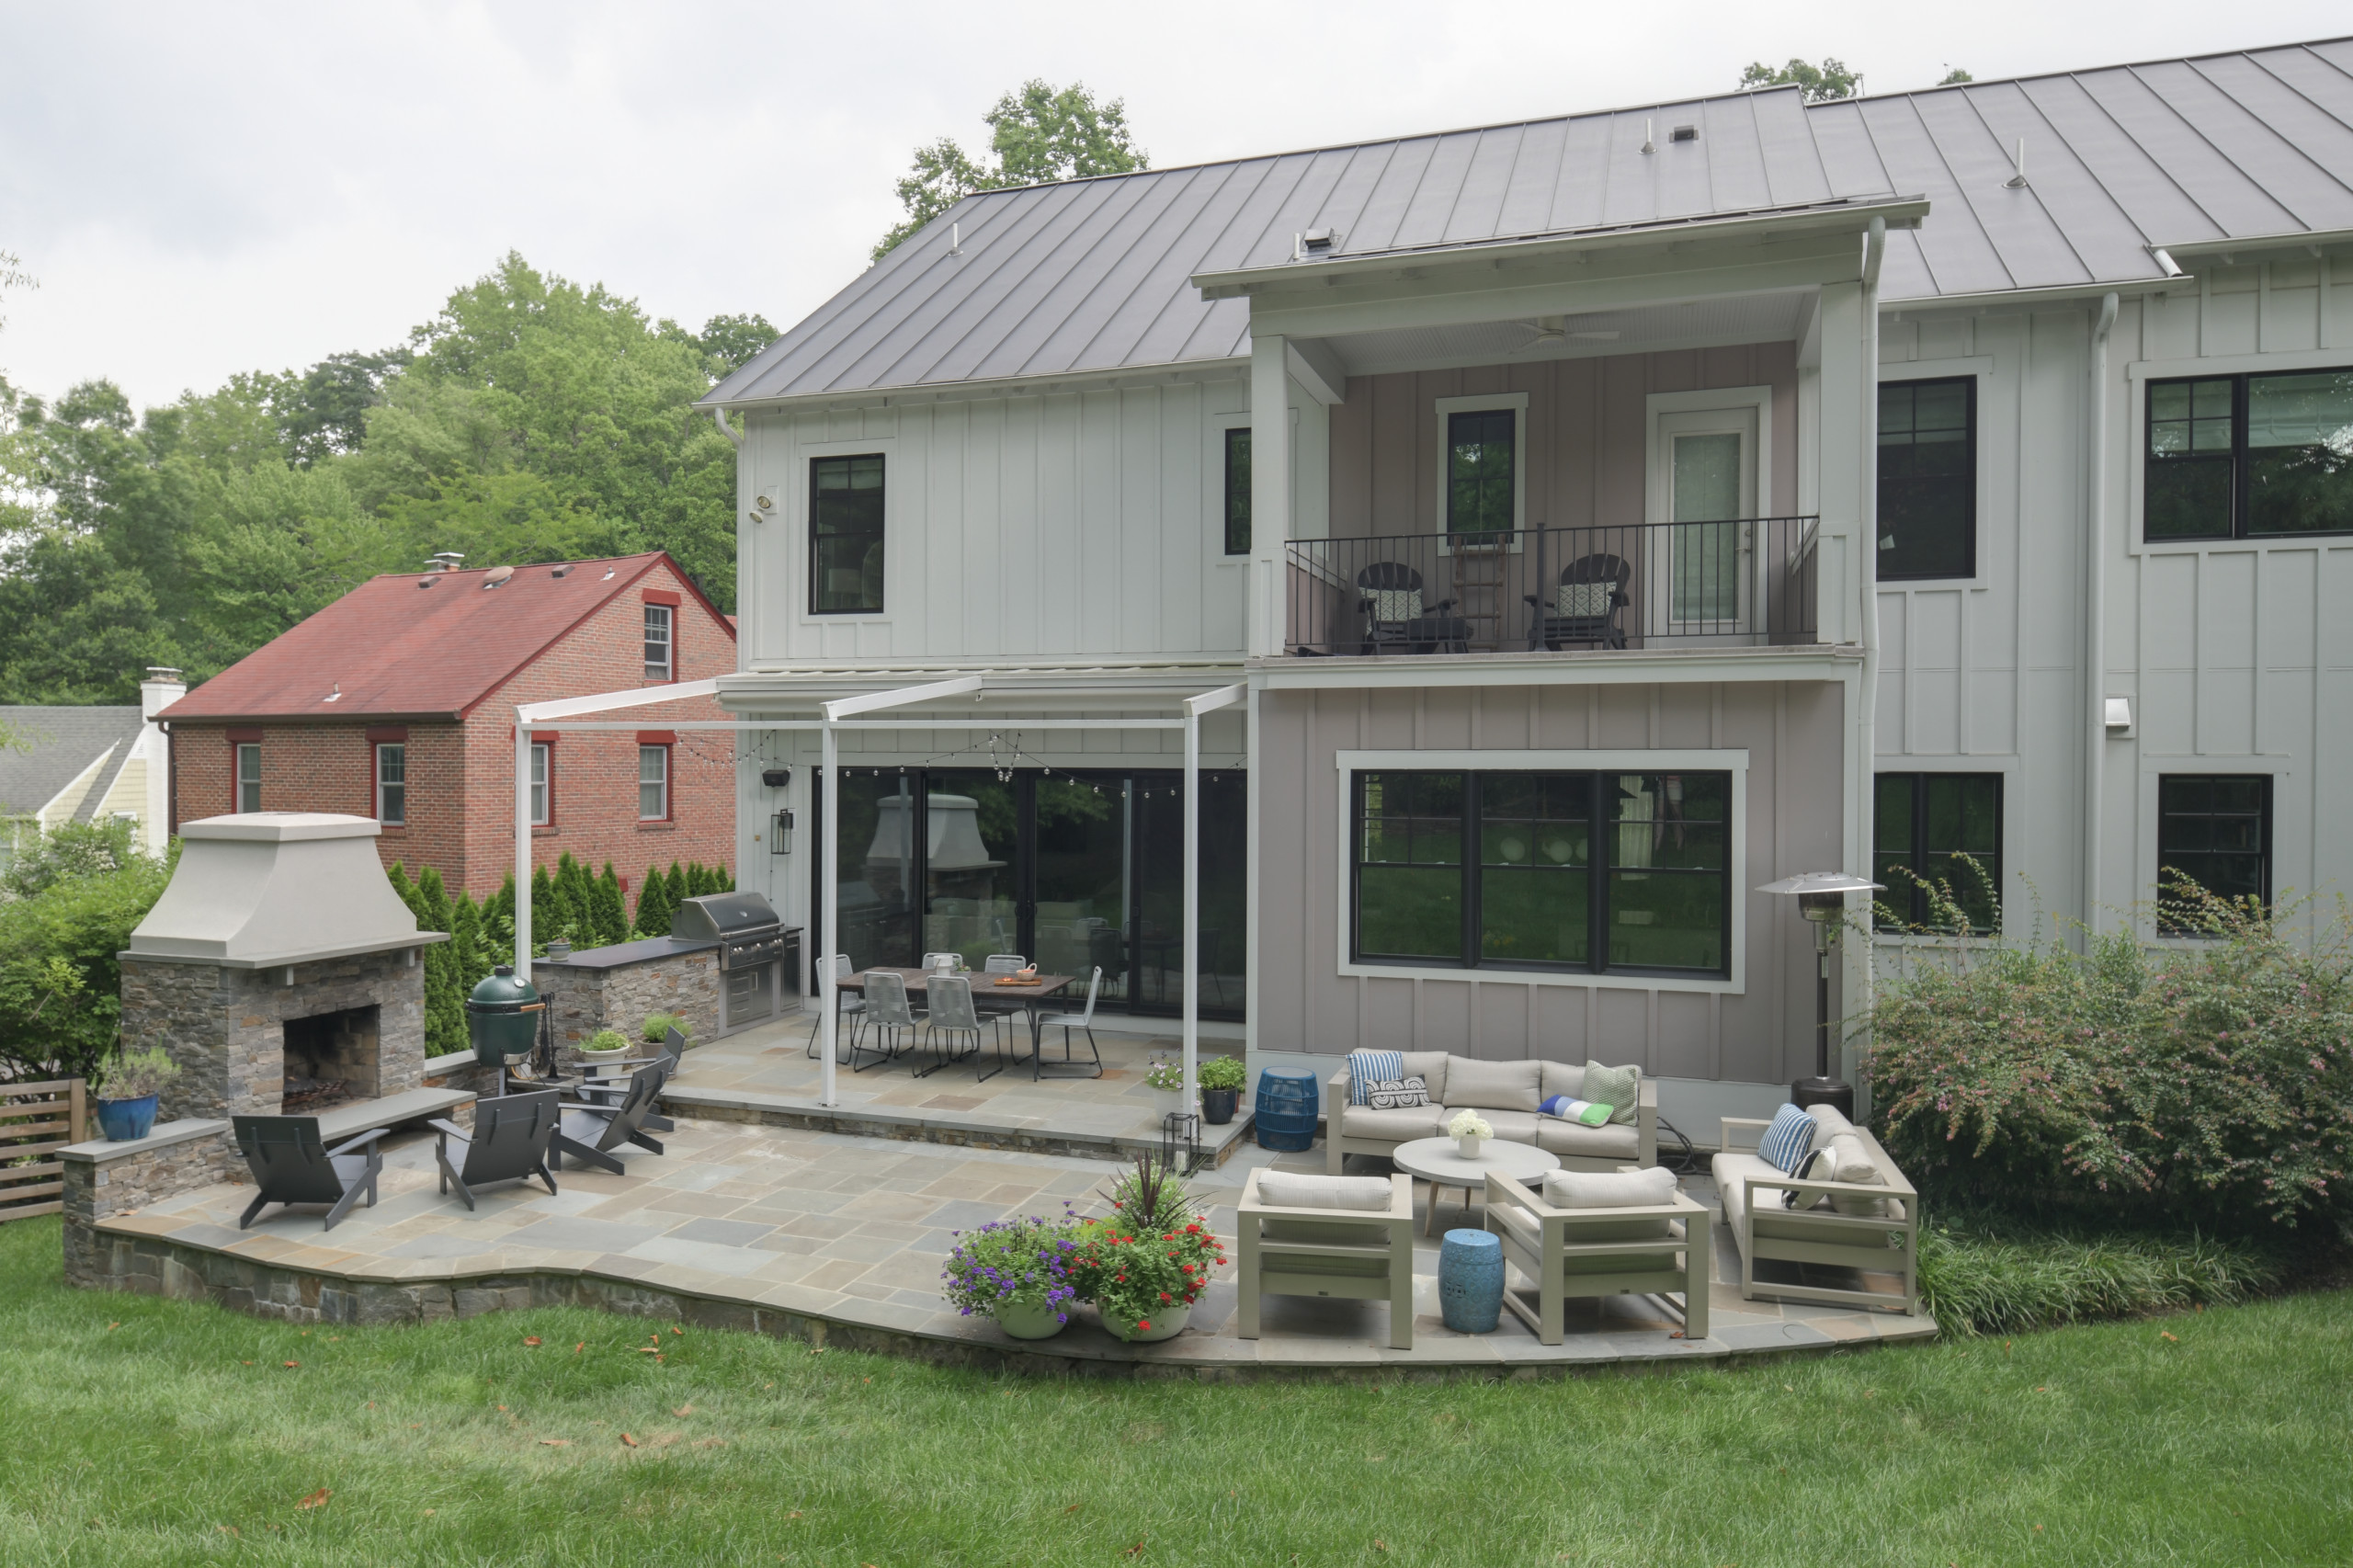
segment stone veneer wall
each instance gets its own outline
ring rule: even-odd
[[[378,1008],[379,1066],[375,1094],[387,1096],[422,1086],[424,1056],[423,965],[414,960],[417,948],[297,963],[292,986],[284,983],[284,967],[255,970],[125,956],[121,960],[122,1041],[131,1051],[161,1046],[181,1068],[181,1075],[163,1096],[162,1112],[168,1117],[212,1118],[280,1112],[284,1072],[283,1023],[290,1019],[371,1006]]]
[[[613,1028],[637,1044],[644,1017],[658,1011],[684,1017],[690,1040],[710,1040],[718,1033],[720,973],[715,949],[665,955],[610,969],[562,966],[535,969],[535,980],[552,995],[553,1031],[560,1060],[571,1061],[578,1046],[603,1028]]]
[[[88,1289],[115,1285],[130,1267],[131,1237],[99,1233],[95,1224],[194,1188],[244,1178],[244,1168],[227,1121],[188,1119],[155,1125],[146,1139],[126,1143],[88,1142],[62,1151],[64,1275],[70,1283]]]

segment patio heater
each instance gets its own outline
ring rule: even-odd
[[[1856,1104],[1853,1086],[1831,1074],[1830,981],[1832,958],[1839,943],[1848,892],[1883,891],[1883,885],[1840,872],[1813,872],[1795,875],[1757,888],[1758,892],[1796,897],[1802,915],[1813,926],[1817,966],[1817,1072],[1813,1077],[1797,1079],[1791,1085],[1791,1103],[1802,1108],[1818,1103],[1831,1105],[1851,1119]]]

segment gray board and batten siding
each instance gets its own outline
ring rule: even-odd
[[[1806,107],[1793,88],[1745,94],[973,195],[892,252],[707,395],[718,406],[1024,381],[1082,372],[1204,366],[1247,357],[1248,301],[1204,299],[1188,280],[1198,274],[1283,265],[1299,233],[1336,230],[1338,258],[1410,255],[1541,236],[1623,230],[1905,195],[1927,198],[1934,216],[1918,230],[1889,234],[1881,303],[2162,280],[2167,273],[2149,247],[2353,230],[2353,39],[1990,82]],[[2019,140],[2026,142],[2026,184],[2008,185]],[[1699,130],[1690,142],[1668,139],[1684,123]]]

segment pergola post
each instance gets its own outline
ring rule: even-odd
[[[529,880],[531,865],[531,814],[529,795],[532,740],[529,725],[519,708],[516,728],[515,867],[517,895],[514,925],[516,942],[514,974],[518,981],[529,983],[531,974],[532,932]]]
[[[1199,851],[1199,731],[1201,715],[1243,700],[1246,687],[1237,684],[1185,699],[1184,732],[1183,870],[1183,934],[1182,1104],[1188,1113],[1198,1104]]]

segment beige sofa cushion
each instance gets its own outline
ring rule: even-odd
[[[1402,1142],[1442,1135],[1446,1108],[1434,1105],[1428,1107],[1379,1110],[1365,1107],[1341,1107],[1343,1138]]]
[[[1842,1183],[1870,1186],[1887,1186],[1887,1176],[1859,1134],[1850,1131],[1833,1134],[1824,1150],[1835,1159],[1835,1176],[1828,1177]],[[1888,1199],[1852,1194],[1830,1194],[1829,1205],[1838,1214],[1859,1217],[1881,1217],[1888,1212]]]
[[[1545,1202],[1555,1207],[1584,1210],[1660,1206],[1670,1202],[1678,1184],[1673,1172],[1655,1166],[1635,1171],[1587,1172],[1560,1171],[1550,1173],[1543,1178],[1542,1188]]]
[[[1646,1240],[1654,1238],[1679,1240],[1678,1222],[1659,1219],[1574,1223],[1564,1231],[1564,1244],[1571,1249],[1579,1242],[1616,1242]],[[1665,1252],[1580,1258],[1571,1250],[1563,1253],[1563,1277],[1671,1272],[1677,1264],[1675,1252]],[[1541,1230],[1533,1217],[1516,1204],[1501,1203],[1487,1210],[1506,1233],[1532,1253],[1541,1256]]]
[[[1541,1063],[1535,1061],[1484,1062],[1451,1055],[1447,1062],[1445,1104],[1454,1110],[1466,1108],[1535,1112],[1539,1108]]]
[[[1818,1123],[1813,1145],[1820,1148],[1831,1138],[1842,1132],[1851,1134],[1857,1131],[1853,1123],[1834,1107],[1824,1104],[1817,1104],[1807,1108],[1807,1114]]]
[[[1422,1077],[1432,1104],[1444,1104],[1449,1058],[1447,1053],[1441,1051],[1401,1052],[1404,1075]]]
[[[1630,1163],[1640,1158],[1639,1131],[1635,1126],[1613,1124],[1589,1127],[1551,1117],[1538,1118],[1536,1146],[1558,1156],[1588,1159],[1612,1159]]]
[[[1784,1174],[1753,1153],[1728,1151],[1714,1154],[1710,1166],[1717,1185],[1726,1221],[1737,1236],[1743,1235],[1743,1209],[1745,1199],[1741,1187],[1742,1181],[1752,1178],[1787,1179]],[[1756,1195],[1760,1204],[1777,1208],[1783,1202],[1786,1187],[1759,1188]]]
[[[1551,1061],[1540,1062],[1540,1101],[1560,1095],[1581,1098],[1584,1077],[1583,1064]]]
[[[1393,1186],[1388,1179],[1375,1176],[1351,1177],[1268,1170],[1259,1175],[1257,1189],[1259,1199],[1271,1207],[1386,1211],[1392,1206]]]

